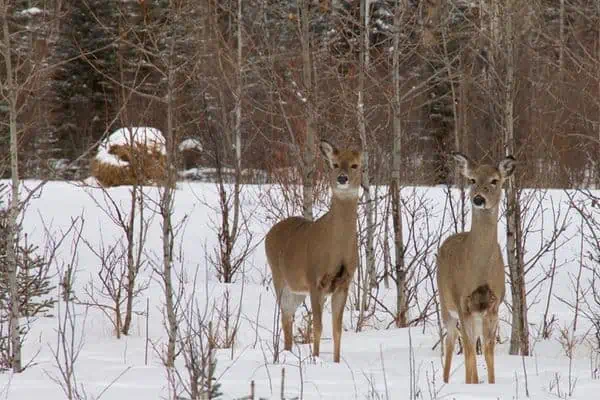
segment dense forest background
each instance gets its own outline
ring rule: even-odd
[[[89,162],[100,139],[121,127],[150,126],[173,133],[172,146],[192,137],[200,141],[203,150],[177,158],[181,169],[235,164],[238,155],[243,168],[270,171],[310,164],[303,149],[315,143],[314,137],[353,144],[368,150],[371,182],[387,182],[392,171],[392,148],[401,155],[401,179],[404,184],[438,184],[454,180],[448,153],[456,148],[479,160],[495,160],[509,151],[519,160],[518,179],[522,187],[583,187],[600,183],[600,1],[596,0],[396,0],[347,1],[318,0],[8,0],[9,32],[15,80],[13,91],[7,90],[5,61],[0,66],[2,93],[0,100],[0,161],[9,159],[9,98],[16,98],[21,175],[28,178],[73,179],[89,176]],[[10,174],[7,162],[0,162],[3,178]],[[398,132],[394,130],[394,115],[399,116]],[[401,101],[394,97],[397,82]]]

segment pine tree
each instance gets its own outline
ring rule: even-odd
[[[19,309],[19,314],[24,317],[34,317],[38,315],[43,314],[52,309],[56,300],[48,295],[54,290],[49,274],[48,264],[44,258],[35,252],[39,249],[35,246],[26,242],[26,243],[17,247],[17,266],[18,270],[17,277]],[[8,307],[8,282],[4,275],[4,271],[6,271],[5,258],[1,256],[6,253],[6,243],[0,240],[0,271],[3,271],[3,275],[0,279],[0,308],[4,309]],[[6,225],[5,224],[7,216],[5,211],[0,212],[0,234],[5,231]]]
[[[13,253],[16,259],[16,297],[18,305],[18,316],[29,318],[45,313],[52,308],[56,300],[48,296],[54,289],[49,274],[48,262],[36,253],[37,248],[26,242],[22,245],[16,244],[16,249]],[[7,370],[13,365],[13,359],[16,355],[13,348],[15,344],[10,335],[11,316],[10,279],[11,268],[10,263],[9,250],[10,211],[2,201],[7,186],[0,186],[0,371]],[[22,343],[27,332],[27,324],[18,326],[18,342]],[[21,227],[17,226],[15,235],[18,240]]]
[[[63,157],[69,160],[75,159],[106,132],[111,130],[114,116],[116,111],[114,101],[117,88],[113,80],[117,75],[117,24],[118,0],[72,0],[67,8],[69,12],[62,25],[55,51],[54,57],[66,63],[57,69],[53,84],[55,93],[54,124],[54,134],[57,147],[61,149]]]
[[[7,9],[7,17],[13,75],[17,89],[16,95],[18,99],[17,118],[17,126],[19,138],[18,150],[23,156],[19,161],[21,176],[30,176],[37,172],[39,165],[38,151],[43,140],[43,134],[47,119],[44,113],[47,96],[48,69],[45,69],[45,58],[47,54],[45,46],[49,33],[49,26],[48,21],[52,16],[43,0],[14,0],[6,3]],[[0,158],[8,157],[9,141],[9,123],[0,123]],[[9,121],[9,107],[4,91],[0,101],[0,121]],[[7,80],[6,71],[3,67],[0,71],[0,85],[5,89]],[[0,176],[5,177],[9,176],[7,169],[0,169]],[[3,49],[2,56],[6,55]],[[35,96],[30,95],[35,92]]]

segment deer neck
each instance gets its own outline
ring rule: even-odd
[[[329,223],[333,224],[335,228],[338,228],[348,232],[354,232],[356,229],[356,222],[358,197],[340,197],[333,195],[331,201],[330,210],[325,216]]]
[[[472,211],[472,220],[470,233],[469,237],[473,246],[478,249],[485,249],[498,243],[497,225],[498,211],[498,207],[494,207],[496,208],[483,210],[474,208]]]

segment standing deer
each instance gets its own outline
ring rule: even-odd
[[[315,222],[299,217],[290,217],[274,225],[266,236],[265,243],[267,259],[271,269],[276,293],[281,310],[281,317],[284,335],[284,349],[290,351],[292,347],[294,314],[297,308],[309,293],[313,315],[313,356],[319,356],[322,327],[322,309],[326,296],[331,295],[334,349],[334,362],[340,362],[340,348],[343,314],[350,285],[358,263],[357,222],[357,206],[361,176],[362,153],[346,149],[339,150],[326,141],[321,141],[320,148],[330,167],[329,180],[333,192],[329,211]]]
[[[446,239],[439,249],[437,261],[438,267],[437,279],[442,317],[447,333],[445,347],[444,382],[448,382],[455,343],[458,333],[457,322],[460,322],[460,331],[464,350],[466,383],[479,383],[477,371],[475,345],[477,338],[482,336],[483,349],[488,372],[488,383],[495,383],[494,356],[495,337],[497,331],[498,309],[504,298],[505,292],[504,264],[497,236],[497,223],[503,183],[513,174],[516,162],[512,156],[508,156],[495,167],[491,165],[474,166],[470,159],[461,153],[452,153],[458,164],[461,174],[469,180],[470,186],[469,198],[472,204],[472,222],[470,231],[455,234]]]

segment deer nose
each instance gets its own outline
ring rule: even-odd
[[[337,182],[342,185],[347,183],[348,181],[348,177],[345,175],[339,175],[337,179]]]
[[[480,195],[476,195],[473,199],[473,204],[479,207],[483,206],[485,203],[485,198]]]

